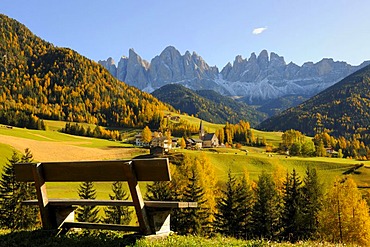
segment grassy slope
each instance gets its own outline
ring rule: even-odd
[[[217,177],[223,182],[226,178],[226,172],[230,168],[235,175],[242,174],[246,169],[252,180],[257,180],[259,175],[263,170],[271,174],[279,165],[284,172],[288,171],[290,172],[294,167],[302,178],[308,164],[318,170],[320,176],[323,183],[330,184],[336,176],[339,176],[351,166],[359,162],[354,160],[330,158],[318,158],[286,157],[282,155],[275,155],[269,158],[262,148],[245,147],[244,150],[220,148],[215,151],[196,151],[182,150],[187,154],[196,156],[202,153],[206,153],[210,161],[214,165]],[[0,135],[7,135],[40,141],[65,142],[77,146],[82,146],[94,149],[126,147],[124,149],[133,149],[132,156],[138,153],[133,147],[127,144],[98,139],[78,137],[57,132],[56,130],[64,127],[65,123],[56,121],[46,121],[50,131],[41,131],[22,129],[18,128],[8,129],[3,126],[0,129]],[[51,183],[48,187],[50,197],[64,197],[77,198],[76,190],[79,183]],[[281,137],[281,132],[264,132],[255,130],[255,136],[265,137],[268,142],[277,145]],[[361,168],[358,174],[353,175],[355,179],[360,185],[370,184],[370,169]],[[96,183],[97,192],[98,198],[106,199],[111,190],[110,183]],[[5,164],[6,158],[10,157],[12,151],[12,147],[2,144],[0,139],[0,167]],[[214,124],[204,122],[205,127],[211,132],[222,127],[224,125]],[[181,115],[181,117],[193,124],[199,124],[199,119],[188,116]],[[245,150],[249,150],[247,156]],[[145,185],[141,186],[145,191]]]
[[[123,144],[119,142],[114,142],[100,139],[80,137],[61,133],[55,130],[65,126],[65,123],[57,121],[46,121],[50,131],[41,131],[18,128],[9,129],[2,125],[0,125],[0,135],[3,135],[16,137],[43,142],[54,142],[71,144],[75,146],[86,147],[94,149],[109,148],[119,148],[132,149],[131,157],[135,156],[140,153],[137,149],[128,144]],[[77,191],[78,183],[48,183],[48,195],[51,197],[57,197],[78,198]],[[11,157],[14,148],[8,145],[2,143],[0,138],[0,170],[5,165],[7,158]],[[111,183],[96,183],[97,194],[98,198],[105,199],[109,199],[108,193],[111,191]],[[24,150],[16,150],[20,153]],[[129,158],[126,155],[124,158]]]

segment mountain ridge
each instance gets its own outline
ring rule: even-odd
[[[259,104],[266,100],[276,99],[289,95],[303,96],[309,98],[327,88],[352,73],[370,63],[370,61],[366,61],[358,66],[353,66],[343,62],[335,61],[331,58],[324,58],[317,63],[307,62],[300,66],[293,63],[286,64],[284,58],[273,52],[269,53],[263,49],[258,56],[254,53],[246,60],[240,55],[236,56],[234,62],[226,64],[221,71],[215,66],[209,66],[198,54],[187,51],[182,55],[174,46],[168,46],[159,55],[154,57],[150,62],[144,60],[131,48],[128,57],[121,57],[117,67],[112,58],[98,62],[109,69],[118,79],[147,92],[151,92],[166,84],[177,83],[194,90],[210,89],[227,96],[237,96],[249,104]]]
[[[169,104],[176,109],[186,113],[214,123],[225,123],[227,122],[235,124],[242,120],[247,121],[253,126],[255,126],[260,122],[266,118],[266,115],[257,111],[253,108],[241,102],[238,102],[226,96],[223,96],[212,90],[201,90],[193,91],[180,84],[167,84],[156,90],[151,94],[160,100]]]
[[[270,118],[261,123],[258,127],[263,130],[283,130],[294,129],[299,130],[309,135],[314,135],[317,131],[322,131],[326,129],[336,136],[341,136],[350,137],[354,134],[359,134],[364,138],[370,140],[370,133],[368,129],[370,125],[370,64],[352,74],[308,100],[295,107],[290,108],[278,115]]]

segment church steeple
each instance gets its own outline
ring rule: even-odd
[[[205,133],[204,129],[203,124],[201,119],[199,130],[199,138],[202,139],[203,139],[203,138],[205,134]]]

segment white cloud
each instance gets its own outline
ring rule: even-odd
[[[255,28],[252,32],[252,34],[257,35],[258,35],[265,31],[266,29],[267,31],[267,27],[262,27],[258,28]]]

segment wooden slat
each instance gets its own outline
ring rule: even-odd
[[[149,208],[195,208],[197,207],[197,203],[195,202],[188,202],[170,201],[144,201],[145,206]]]
[[[68,228],[66,229],[75,228],[95,229],[107,230],[126,231],[138,232],[140,231],[140,227],[138,226],[131,226],[112,224],[95,223],[81,222],[64,222],[61,227],[62,228]]]
[[[49,199],[49,205],[52,206],[134,206],[133,201],[129,200],[103,200],[81,199]],[[144,205],[149,208],[192,208],[197,207],[197,202],[190,202],[168,201],[144,201]],[[30,205],[38,205],[38,200],[27,200],[22,202],[23,204]]]
[[[56,224],[56,220],[53,216],[48,203],[48,199],[47,194],[45,180],[43,175],[44,173],[43,168],[41,164],[37,164],[33,166],[32,167],[32,173],[35,184],[36,193],[38,201],[38,205],[40,210],[42,225],[44,229],[51,229],[55,228]]]
[[[43,168],[45,182],[70,182],[93,181],[127,181],[129,170],[125,163],[129,161],[119,160],[115,160],[111,161],[86,161],[64,162],[51,162],[41,163]],[[159,158],[155,159],[142,159],[132,160],[133,165],[138,181],[170,181],[169,163],[167,158]],[[29,163],[25,164],[15,164],[15,172],[17,181],[29,182],[35,181],[32,175],[32,166],[37,165],[33,163]]]

